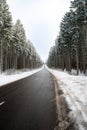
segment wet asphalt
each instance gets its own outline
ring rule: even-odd
[[[45,68],[40,71],[34,74],[33,75],[10,84],[4,86],[0,88],[0,130],[54,130],[57,121],[56,106],[55,97],[54,82],[51,74],[50,74]]]

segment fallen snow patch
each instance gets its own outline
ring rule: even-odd
[[[40,71],[43,67],[38,69],[33,69],[29,70],[29,69],[19,71],[15,70],[11,70],[6,72],[2,74],[0,74],[0,87],[7,84],[18,80],[29,76],[35,73]],[[13,74],[12,75],[12,73],[13,73]]]
[[[70,113],[72,117],[76,120],[76,124],[78,125],[78,129],[81,130],[87,130],[87,99],[86,101],[87,97],[87,77],[83,75],[84,76],[74,76],[68,74],[68,73],[58,70],[46,68],[57,78],[57,81],[60,87],[64,94],[63,94],[66,99],[67,102],[71,110],[71,113]]]

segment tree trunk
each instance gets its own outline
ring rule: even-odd
[[[17,58],[18,60],[17,56],[17,52],[15,48],[14,59],[14,68],[17,69]]]
[[[64,61],[63,54],[61,54],[61,67],[63,71],[64,69]]]
[[[68,49],[67,52],[67,57],[68,67],[68,71],[71,72],[71,66],[70,57],[70,53]]]
[[[25,53],[23,53],[23,68],[25,68]]]
[[[0,73],[4,72],[3,71],[3,41],[1,39],[0,46]]]
[[[78,53],[78,48],[76,43],[76,64],[77,72],[77,76],[79,73],[79,66]]]

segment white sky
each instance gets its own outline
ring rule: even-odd
[[[55,42],[56,36],[58,35],[59,27],[61,20],[64,14],[68,11],[70,6],[70,1],[72,0],[7,0],[8,5],[10,6],[10,10],[12,14],[13,20],[14,23],[19,18],[24,26],[26,33],[28,39],[32,42],[36,49],[39,54],[44,62],[47,58],[49,53],[50,48]]]

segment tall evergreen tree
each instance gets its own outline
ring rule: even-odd
[[[14,66],[17,70],[17,68],[21,68],[25,67],[25,50],[26,38],[25,31],[23,27],[23,25],[22,25],[20,20],[17,20],[17,21],[13,28],[13,46],[14,50],[13,48],[14,52],[14,58],[15,56],[14,60],[14,64],[15,64]],[[21,57],[21,61],[20,59]]]
[[[4,71],[3,70],[3,53],[4,47],[8,47],[11,39],[12,34],[11,36],[12,23],[12,19],[10,11],[9,13],[9,8],[6,2],[6,0],[0,0],[0,72]]]
[[[84,40],[84,36],[85,34],[84,33],[86,32],[85,28],[87,25],[87,1],[85,0],[81,0],[77,1],[79,0],[75,0],[71,2],[71,8],[75,10],[75,12],[77,20],[76,21],[77,25],[80,29],[81,34],[79,42],[80,42],[80,64],[81,72],[83,70],[85,74],[86,70],[86,62],[87,58],[86,60],[87,50],[86,45]]]
[[[56,41],[55,50],[57,50],[57,53],[55,53],[55,58],[57,62],[57,67],[64,69],[64,68],[70,72],[72,68],[77,69],[77,75],[79,72],[79,70],[86,72],[87,66],[87,0],[75,0],[71,2],[71,6],[70,11],[65,14],[61,23],[59,36],[58,36]],[[48,63],[52,62],[51,63],[52,65],[53,61],[49,61],[52,59],[50,58],[52,53],[50,51],[49,55],[50,54],[48,59]]]

